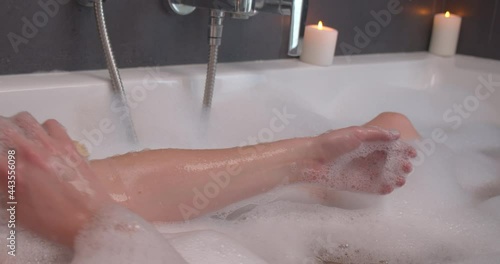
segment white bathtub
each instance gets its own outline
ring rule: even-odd
[[[134,148],[214,148],[240,145],[320,133],[328,129],[364,123],[381,112],[390,111],[403,113],[411,119],[424,138],[432,139],[435,129],[441,129],[450,136],[443,144],[452,149],[472,148],[483,151],[494,158],[500,158],[500,62],[459,55],[449,58],[443,58],[424,53],[367,55],[348,58],[338,56],[331,67],[316,67],[292,60],[264,61],[220,64],[212,108],[208,123],[201,110],[206,65],[171,66],[155,68],[125,69],[121,71],[124,85],[127,92],[138,139],[137,146],[132,145],[125,126],[119,121],[122,110],[113,96],[106,71],[61,72],[6,76],[0,76],[0,115],[9,116],[21,111],[29,111],[40,121],[53,117],[65,125],[73,138],[86,144],[91,153],[91,158],[100,158],[129,151]],[[283,130],[270,130],[269,121],[279,112],[284,111],[295,116]],[[270,261],[270,263],[310,263],[298,261],[291,255],[282,257],[283,262]],[[427,155],[426,146],[422,145],[421,154]],[[263,256],[267,261],[274,258]]]
[[[247,141],[249,136],[257,135],[259,130],[267,126],[273,108],[283,107],[304,109],[316,118],[332,119],[332,127],[344,126],[366,122],[380,112],[394,111],[406,114],[424,134],[436,127],[448,128],[457,122],[449,121],[458,114],[450,113],[448,122],[442,117],[455,104],[463,104],[467,97],[474,96],[476,87],[482,83],[478,79],[491,77],[498,82],[500,78],[500,62],[458,55],[451,58],[442,58],[423,53],[354,56],[350,58],[338,57],[333,66],[324,68],[308,65],[295,60],[266,61],[220,64],[213,103],[210,126],[201,128],[199,116],[203,92],[205,65],[172,66],[147,69],[123,69],[122,76],[125,88],[129,94],[133,117],[141,147],[181,147],[185,148],[234,146]],[[127,147],[116,147],[127,140],[126,128],[117,121],[122,112],[118,100],[111,106],[113,99],[107,72],[99,71],[39,73],[24,75],[0,76],[0,114],[6,116],[12,115],[20,111],[29,111],[40,121],[50,118],[58,119],[68,128],[71,136],[88,144],[94,159],[125,151]],[[478,123],[486,125],[500,125],[500,92],[495,92],[470,112],[470,117],[462,118],[465,124]],[[106,127],[99,129],[99,123],[108,118],[116,128],[112,132]],[[294,136],[293,130],[274,135],[276,139]],[[204,129],[204,138],[199,138],[194,131]],[[94,129],[102,130],[103,137],[93,134]],[[230,131],[233,136],[229,141],[223,131]]]

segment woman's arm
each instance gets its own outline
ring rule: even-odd
[[[105,159],[92,161],[91,165],[114,199],[149,220],[154,221],[175,221],[192,219],[205,213],[219,209],[229,204],[267,191],[279,185],[296,181],[298,177],[296,167],[308,160],[313,160],[311,148],[312,140],[308,138],[300,138],[237,148],[209,150],[192,150],[170,149],[147,151],[126,154]]]
[[[17,185],[10,199],[20,202],[14,205],[21,224],[43,236],[71,246],[75,238],[83,228],[99,220],[99,211],[108,212],[108,206],[116,206],[109,195],[148,220],[171,221],[189,219],[245,198],[258,194],[285,183],[303,181],[325,184],[335,189],[382,193],[395,186],[400,186],[411,169],[410,158],[415,156],[415,150],[410,146],[398,141],[399,134],[373,127],[352,127],[328,132],[317,137],[285,140],[277,142],[239,148],[212,150],[159,150],[128,154],[94,162],[90,165],[78,153],[64,128],[54,120],[48,120],[42,126],[30,115],[25,112],[10,118],[0,117],[0,186],[6,191],[8,186]],[[373,143],[378,146],[372,154],[358,156],[348,155],[349,159],[345,159],[343,155],[359,149],[362,143]],[[332,166],[340,166],[340,174],[328,173]],[[391,165],[387,169],[385,163],[389,160]]]
[[[379,128],[371,127],[351,127],[344,129],[332,131],[316,137],[293,139],[238,148],[210,150],[187,150],[171,149],[137,152],[90,162],[91,166],[107,188],[113,198],[150,221],[175,221],[191,219],[241,200],[267,191],[280,185],[305,180],[315,182],[310,178],[305,179],[302,175],[303,169],[316,169],[332,162],[341,155],[357,148],[364,142],[384,141],[392,142],[398,139],[399,135]],[[407,154],[400,154],[404,160],[410,158]],[[400,172],[404,177],[406,172]]]

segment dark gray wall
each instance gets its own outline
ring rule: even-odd
[[[373,12],[379,13],[383,10],[388,10],[388,4],[393,1],[389,0],[311,0],[311,2],[307,20],[309,25],[317,22],[322,19],[326,24],[339,30],[339,36],[337,47],[336,54],[350,54],[341,49],[343,43],[356,47],[362,53],[376,53],[418,51],[427,50],[431,31],[433,15],[441,4],[440,0],[400,0],[402,11],[396,14],[391,14],[390,23],[386,26],[381,28],[380,33],[373,37],[369,36],[370,42],[364,49],[362,45],[356,45],[356,28],[359,28],[363,33],[374,29],[366,29],[376,20],[372,14]]]
[[[92,9],[80,7],[75,0],[34,0],[30,1],[4,0],[0,2],[0,74],[30,73],[35,71],[99,69],[106,68],[98,37]],[[452,2],[460,2],[464,9],[473,1],[427,0],[310,0],[309,6],[308,25],[322,19],[326,25],[336,27],[340,31],[337,54],[347,54],[417,51],[426,50],[428,45],[433,14]],[[207,61],[208,10],[198,10],[187,16],[168,14],[160,0],[108,0],[105,4],[109,32],[119,67],[131,67],[161,65],[203,63]],[[220,57],[221,62],[249,60],[260,60],[286,58],[289,18],[270,14],[260,14],[248,20],[226,19]],[[386,26],[379,26],[379,33],[372,27],[368,45],[355,38],[357,28],[364,32],[366,25],[375,21],[370,11],[388,10],[387,6],[390,1],[401,1],[401,13],[391,14],[391,22]],[[40,19],[36,32],[22,32],[27,20],[32,22],[34,18]],[[48,14],[38,3],[57,3],[58,11]],[[475,51],[476,46],[461,41],[460,50],[468,54]],[[473,30],[476,25],[464,25],[464,35]],[[11,43],[14,38],[20,43],[14,48]],[[483,12],[480,7],[471,17]],[[480,0],[486,2],[495,3],[495,0]],[[498,36],[488,36],[489,38],[498,40]],[[486,11],[491,13],[490,7],[484,7]],[[457,3],[457,11],[461,6]],[[43,21],[44,16],[49,19]]]
[[[445,9],[463,16],[461,33],[458,45],[458,52],[462,54],[491,58],[500,60],[500,0],[445,0]]]

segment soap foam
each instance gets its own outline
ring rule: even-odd
[[[365,203],[365,207],[360,207],[354,202],[367,198],[365,194],[345,194],[331,189],[323,189],[326,195],[310,197],[303,192],[311,192],[311,187],[305,184],[281,188],[260,196],[235,204],[208,216],[194,221],[188,224],[160,226],[160,230],[167,232],[181,232],[192,229],[211,229],[231,236],[269,263],[378,263],[459,263],[465,260],[482,260],[475,263],[496,263],[500,248],[500,222],[489,213],[498,204],[498,200],[489,200],[482,205],[478,204],[478,199],[458,184],[453,168],[455,166],[454,153],[442,146],[436,152],[434,157],[416,169],[415,173],[409,177],[407,185],[388,196],[368,196],[373,200],[378,200],[378,203]],[[332,193],[339,197],[345,197],[344,209],[324,201]]]
[[[364,143],[355,150],[345,154],[319,169],[306,169],[303,173],[306,180],[312,182],[322,184],[338,190],[344,190],[382,194],[390,192],[396,187],[404,184],[404,177],[406,174],[403,170],[405,160],[401,157],[401,153],[407,150],[408,145],[401,141],[389,142],[378,142]]]
[[[175,248],[186,260],[189,264],[214,264],[227,263],[250,264],[266,264],[266,262],[246,248],[242,246],[236,241],[223,234],[209,230],[201,230],[203,231],[198,231],[182,233],[171,239],[169,241]]]
[[[136,215],[118,205],[114,205],[103,209],[96,215],[92,221],[77,237],[75,243],[75,254],[72,263],[77,264],[106,263],[156,263],[160,264],[163,263],[182,264],[186,263],[182,258],[152,225]]]
[[[178,259],[172,247],[190,263],[200,263],[204,259],[222,264],[245,263],[296,264],[329,263],[498,263],[500,252],[500,197],[486,185],[493,185],[500,176],[495,168],[496,164],[476,149],[461,144],[476,134],[459,133],[450,135],[450,142],[455,152],[442,145],[418,167],[408,179],[405,186],[386,196],[341,192],[320,185],[298,184],[279,188],[267,193],[231,205],[219,211],[186,223],[159,223],[155,226],[163,236],[159,235],[148,223],[126,211],[117,209],[100,215],[93,228],[82,233],[76,248],[74,262],[101,263],[150,263]],[[276,99],[264,89],[256,91],[242,93],[227,99],[228,104],[240,104],[239,111],[228,118],[226,101],[215,104],[204,135],[201,129],[193,129],[189,138],[176,143],[177,136],[150,138],[146,147],[208,148],[234,146],[247,141],[248,137],[258,135],[261,128],[268,128],[274,108],[281,109],[286,106],[288,112],[297,115],[284,129],[273,134],[273,140],[321,133],[330,128],[340,127],[339,123],[307,111],[298,98],[297,104],[282,98]],[[19,254],[14,258],[7,256],[5,250],[0,251],[0,263],[69,263],[73,256],[73,251],[56,245],[19,228],[18,244]],[[382,151],[386,152],[388,158],[382,169],[383,179],[391,180],[399,169],[398,160],[389,158],[400,147],[375,144],[363,146],[341,162],[344,166],[331,165],[326,172],[341,171],[354,159]],[[200,118],[196,111],[188,110],[192,115],[179,120],[182,128],[190,119],[194,123],[188,127],[198,128]],[[482,127],[484,134],[498,139],[500,131],[497,127]],[[133,147],[120,145],[113,149],[106,145],[106,151],[115,154]],[[5,212],[1,212],[0,235],[6,238]],[[163,130],[154,135],[164,135]],[[118,223],[122,228],[112,228]],[[343,124],[352,123],[342,119]]]

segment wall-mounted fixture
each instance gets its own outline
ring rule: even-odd
[[[210,44],[209,58],[203,103],[204,107],[209,108],[211,105],[215,80],[217,62],[218,48],[221,44],[222,30],[223,28],[222,23],[226,13],[237,19],[247,19],[255,15],[260,12],[271,13],[288,16],[291,18],[288,51],[288,55],[295,57],[300,55],[300,36],[305,26],[305,18],[307,11],[308,0],[165,0],[173,11],[180,15],[186,15],[192,13],[197,7],[210,9],[211,14],[210,19],[209,46]]]

